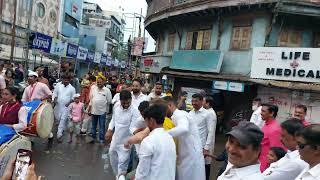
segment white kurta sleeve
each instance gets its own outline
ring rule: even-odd
[[[187,118],[187,116],[178,114],[177,116],[176,114],[175,121],[176,121],[175,124],[176,126],[168,131],[168,132],[171,136],[176,137],[186,134],[189,130],[189,122]]]
[[[21,101],[23,102],[27,102],[28,100],[27,94],[28,88],[29,87],[26,87],[23,93]]]
[[[212,113],[208,111],[206,119],[206,122],[208,133],[206,140],[206,145],[205,143],[204,149],[209,150],[212,148],[212,140],[214,135],[213,132],[214,134],[213,128],[214,130],[214,118]]]
[[[139,154],[139,163],[137,169],[136,168],[135,180],[145,180],[149,177],[150,173],[150,169],[152,161],[152,157],[153,153],[152,146],[150,143],[150,142],[144,140],[141,144]]]
[[[115,126],[114,115],[113,115],[109,124],[108,129],[109,130],[113,131],[113,130]]]
[[[27,120],[28,112],[26,108],[25,107],[21,107],[18,113],[19,124],[18,122],[18,124],[14,124],[13,127],[17,133],[18,132],[23,131],[26,127],[27,129]]]
[[[105,88],[107,89],[107,99],[108,105],[110,105],[112,100],[112,94],[109,88]]]
[[[145,127],[144,119],[142,117],[139,111],[135,109],[132,111],[134,111],[133,114],[132,119],[129,130],[130,130],[130,133],[133,134],[137,129]]]
[[[212,127],[213,127],[212,131],[212,135],[211,138],[212,136],[212,141],[210,142],[212,142],[211,146],[212,148],[212,152],[214,152],[215,142],[216,129],[217,123],[217,116],[214,110],[213,111],[213,123]]]

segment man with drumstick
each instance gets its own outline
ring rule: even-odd
[[[37,82],[38,75],[36,72],[32,71],[29,70],[28,79],[28,83],[29,85],[25,88],[21,101],[24,102],[28,102],[36,100],[47,100],[51,101],[52,93],[47,85],[43,83],[39,82]]]

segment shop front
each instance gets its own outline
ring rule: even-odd
[[[191,96],[195,93],[201,93],[213,96],[215,102],[215,106],[214,108],[218,116],[218,130],[222,131],[227,130],[241,121],[249,120],[252,113],[251,108],[251,101],[256,95],[256,87],[254,83],[248,82],[249,77],[243,75],[229,74],[223,73],[222,65],[223,61],[223,54],[221,51],[212,50],[208,51],[178,51],[174,52],[169,68],[164,68],[161,72],[169,77],[174,78],[174,97],[178,98],[180,92],[184,91],[188,92],[188,97],[187,102],[191,107]]]
[[[294,109],[297,104],[302,104],[307,106],[308,110],[306,120],[315,123],[319,123],[320,107],[320,69],[318,59],[320,56],[320,48],[271,48],[265,47],[267,48],[254,48],[253,52],[251,72],[251,81],[258,84],[258,95],[262,100],[263,102],[275,104],[279,107],[278,121],[282,122],[288,118],[293,116]]]

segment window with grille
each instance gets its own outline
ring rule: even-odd
[[[188,50],[206,50],[210,49],[211,37],[211,30],[198,30],[200,31],[195,31],[187,32],[186,45],[185,49]]]
[[[278,40],[278,45],[282,47],[299,47],[301,46],[302,38],[302,31],[290,29],[285,28],[281,30]]]

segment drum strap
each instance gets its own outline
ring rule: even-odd
[[[31,101],[32,96],[36,87],[37,83],[35,83],[33,87],[32,85],[31,87],[32,88],[29,95],[29,101]]]

